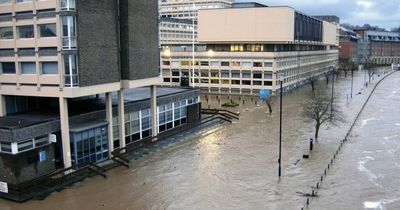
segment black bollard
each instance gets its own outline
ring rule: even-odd
[[[318,190],[319,186],[319,182],[317,182],[317,185],[316,187]]]
[[[314,190],[312,190],[312,194],[310,195],[315,196]]]
[[[328,171],[330,168],[330,164],[328,164]]]
[[[323,176],[321,174],[321,183],[323,180]]]
[[[306,201],[307,205],[309,205],[310,201],[309,203],[309,198],[307,198],[307,203]]]
[[[313,140],[314,139],[310,138],[310,151],[314,150],[313,149]]]
[[[324,171],[324,175],[326,175],[326,168]]]

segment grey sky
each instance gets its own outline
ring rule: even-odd
[[[278,6],[287,5],[295,8],[295,9],[310,15],[336,15],[341,18],[341,23],[349,23],[355,25],[363,25],[364,23],[368,23],[372,25],[377,25],[384,28],[389,29],[400,26],[400,0],[236,0],[239,2],[249,1],[250,2],[259,2],[271,6]]]

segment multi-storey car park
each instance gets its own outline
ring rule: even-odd
[[[179,85],[189,77],[191,86],[199,87],[205,92],[228,94],[258,94],[260,89],[267,89],[273,92],[279,89],[277,81],[278,73],[285,73],[284,82],[284,89],[288,90],[304,83],[311,76],[317,76],[331,70],[338,58],[338,24],[328,22],[303,14],[290,7],[261,7],[258,3],[256,7],[246,7],[219,9],[204,9],[199,11],[198,22],[198,38],[199,44],[195,45],[194,59],[191,45],[176,45],[165,48],[161,52],[163,84],[169,86]]]
[[[53,172],[57,169],[94,163],[108,159],[115,148],[121,148],[157,136],[158,134],[199,119],[199,90],[155,87],[162,82],[159,69],[158,27],[157,18],[158,13],[156,0],[131,1],[127,0],[0,0],[0,185],[17,185]],[[1,197],[5,192],[0,192]]]

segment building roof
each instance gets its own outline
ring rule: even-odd
[[[247,8],[262,7],[267,7],[269,6],[256,2],[237,2],[232,4],[232,8]]]
[[[3,117],[0,117],[0,129],[15,129],[32,126],[37,124],[59,120],[59,108],[49,109],[32,111],[21,113],[14,114]],[[70,117],[92,112],[103,110],[105,109],[105,99],[103,94],[98,98],[83,98],[75,100],[70,100],[68,104],[68,111]],[[124,94],[125,104],[133,103],[150,99],[150,87],[141,87],[143,88],[138,88],[123,90]],[[171,95],[179,93],[187,92],[196,91],[195,89],[184,88],[164,87],[157,87],[157,98]],[[117,106],[118,102],[117,93],[112,94],[113,106]]]

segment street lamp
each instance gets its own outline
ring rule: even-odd
[[[336,62],[333,62],[332,67],[332,88],[331,92],[332,90],[331,97],[331,120],[333,117],[333,106],[334,90],[334,77]]]
[[[278,176],[281,177],[281,161],[282,163],[281,155],[282,137],[282,114],[283,90],[283,80],[285,76],[285,73],[281,72],[277,74],[277,79],[279,80],[280,84],[280,118],[279,135],[279,152],[278,165],[279,163],[278,170]]]
[[[353,69],[354,65],[354,58],[352,58],[351,69],[351,78],[352,76],[351,81],[351,99],[353,95],[353,78],[354,80],[353,76],[354,78],[354,73]]]

